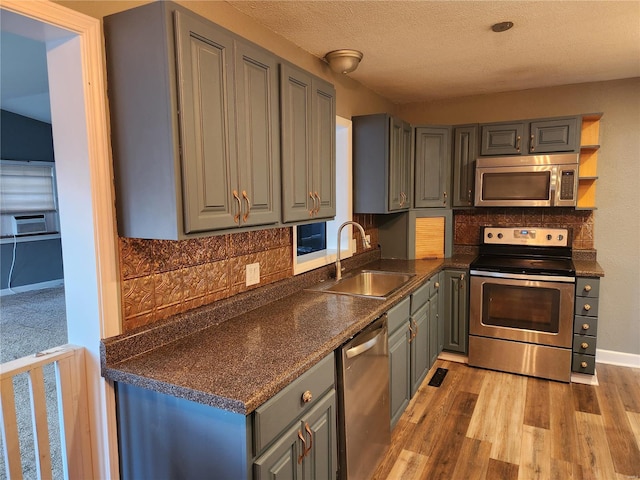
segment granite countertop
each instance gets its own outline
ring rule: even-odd
[[[412,273],[416,274],[408,283],[384,300],[326,293],[303,289],[285,297],[205,328],[177,340],[116,361],[105,349],[114,348],[109,338],[103,342],[102,374],[107,379],[131,384],[152,390],[242,414],[249,414],[299,376],[413,291],[432,275],[444,268],[467,268],[473,257],[462,255],[447,259],[421,260],[379,260],[366,264],[362,268]]]

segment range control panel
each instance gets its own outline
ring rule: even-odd
[[[544,246],[552,246],[565,247],[569,246],[569,229],[559,228],[529,227],[485,227],[483,234],[483,244],[517,245]]]

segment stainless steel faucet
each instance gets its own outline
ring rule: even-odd
[[[341,280],[341,262],[340,258],[341,244],[341,231],[346,225],[351,224],[355,226],[360,230],[362,237],[362,244],[364,248],[368,248],[371,246],[369,241],[366,239],[366,235],[364,230],[362,226],[358,223],[354,221],[346,221],[338,228],[337,239],[336,267],[336,280]]]

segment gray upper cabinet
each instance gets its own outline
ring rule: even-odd
[[[354,213],[387,213],[407,210],[411,207],[412,147],[411,149],[412,130],[410,125],[385,113],[353,117],[353,183]]]
[[[475,163],[478,153],[478,125],[460,125],[453,128],[453,176],[452,193],[453,197],[452,204],[453,208],[460,207],[472,207],[474,199]]]
[[[335,217],[336,207],[335,178],[336,174],[335,157],[335,89],[331,84],[289,64],[281,64],[281,116],[283,221],[288,222],[296,222]]]
[[[280,216],[278,85],[277,57],[179,6],[169,2],[154,2],[140,7],[109,16],[104,19],[119,233],[123,236],[174,240],[221,229],[278,223]]]
[[[429,207],[449,208],[450,204],[450,192],[451,158],[450,154],[451,136],[451,128],[447,126],[425,126],[415,128],[415,184],[414,203],[416,208]]]
[[[480,154],[484,156],[505,155],[534,155],[539,153],[570,152],[578,151],[579,145],[579,116],[516,122],[487,124],[481,126],[481,147]]]

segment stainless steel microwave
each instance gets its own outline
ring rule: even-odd
[[[578,168],[579,154],[556,154],[550,155],[495,157],[479,157],[476,162],[475,191],[475,206],[500,207],[567,207],[576,206],[578,187]]]

